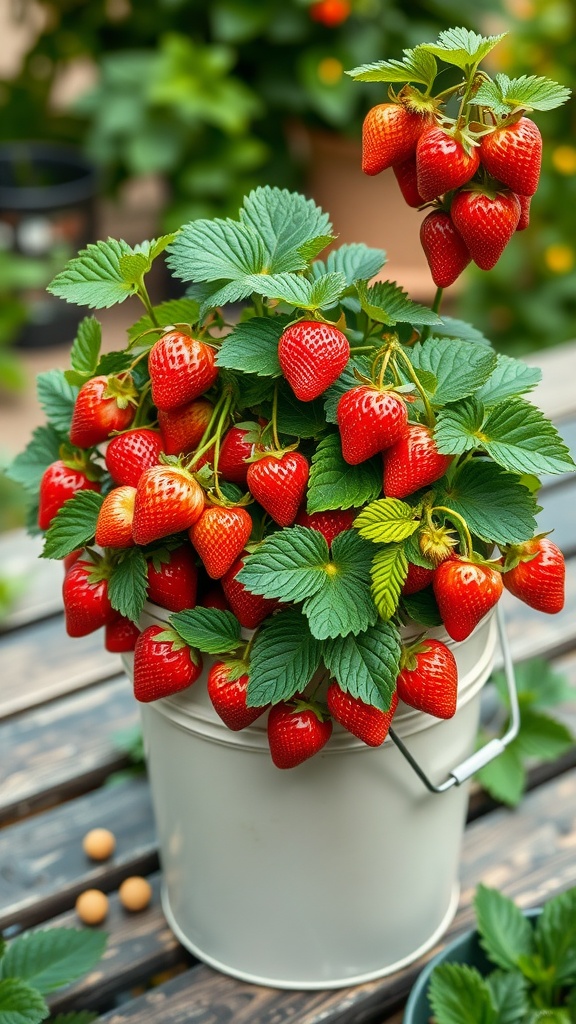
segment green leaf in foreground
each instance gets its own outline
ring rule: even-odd
[[[56,928],[31,932],[12,940],[0,964],[0,978],[19,978],[30,983],[42,994],[46,994],[74,981],[92,969],[100,959],[106,946],[107,936],[104,932],[94,930],[67,928]]]
[[[324,662],[329,672],[346,692],[384,711],[388,710],[396,687],[401,649],[400,640],[397,628],[390,623],[378,622],[357,636],[350,635],[325,642],[324,653]]]
[[[11,977],[0,981],[0,1021],[4,1024],[38,1024],[49,1016],[49,1009],[41,994],[36,989],[17,978]]]
[[[303,610],[308,619],[311,632],[318,640],[362,632],[377,622],[377,613],[371,597],[370,574],[372,547],[353,531],[349,530],[339,534],[333,541],[330,560],[325,567],[321,588],[303,602]]]
[[[307,510],[309,514],[332,509],[347,509],[361,506],[377,497],[382,488],[381,467],[376,460],[370,460],[353,467],[344,461],[339,434],[333,433],[324,438],[318,445],[312,460],[307,498]]]
[[[362,308],[370,318],[385,325],[394,325],[399,322],[417,325],[432,325],[441,324],[441,318],[431,309],[411,300],[401,286],[392,281],[377,282],[368,289],[364,282],[357,282],[358,294]]]
[[[376,543],[400,542],[411,536],[420,527],[420,516],[418,510],[394,497],[375,500],[356,517],[354,525],[362,537]]]
[[[476,398],[487,408],[491,407],[508,398],[532,391],[541,380],[542,374],[539,368],[530,366],[518,359],[502,354],[498,354],[495,368],[481,388],[476,393]]]
[[[511,807],[516,806],[520,801],[526,788],[526,771],[519,753],[513,742],[497,757],[478,772],[475,777],[481,785],[494,799]]]
[[[472,533],[485,540],[503,544],[515,544],[533,538],[537,525],[535,516],[539,509],[532,494],[520,481],[519,477],[490,462],[475,458],[463,466],[451,483],[435,494],[437,503],[448,507],[465,519]]]
[[[69,261],[64,269],[54,279],[48,287],[48,291],[68,302],[93,308],[108,308],[123,301],[136,290],[133,283],[126,283],[119,264],[124,255],[134,254],[134,250],[126,242],[109,238],[108,240],[91,243],[74,258]]]
[[[199,316],[199,303],[191,298],[181,298],[166,301],[154,307],[154,315],[158,325],[162,328],[178,324],[186,324],[191,326],[197,323]],[[156,327],[148,314],[144,314],[139,320],[128,329],[128,341],[133,342],[146,332]]]
[[[385,82],[410,82],[423,84],[428,88],[432,85],[437,73],[437,64],[432,54],[420,46],[410,49],[403,49],[404,56],[402,60],[383,60],[360,66],[345,72],[356,81]]]
[[[361,243],[348,243],[340,246],[329,253],[325,261],[316,260],[311,267],[311,275],[313,279],[319,278],[328,273],[342,273],[348,287],[359,280],[368,280],[375,276],[386,262],[386,254],[383,250],[369,247]]]
[[[388,544],[376,553],[373,558],[372,569],[372,595],[380,616],[385,620],[390,619],[398,606],[402,586],[408,573],[408,560],[402,543]]]
[[[217,354],[216,362],[218,366],[264,376],[278,377],[282,373],[278,358],[278,342],[283,331],[290,321],[288,316],[276,316],[278,317],[254,318],[238,324],[224,340]]]
[[[301,601],[317,592],[323,585],[326,565],[330,559],[327,543],[320,532],[303,526],[293,526],[266,537],[254,552],[245,561],[243,567],[236,577],[250,592],[269,598],[278,598],[284,601]]]
[[[431,976],[428,994],[437,1024],[499,1024],[489,987],[477,969],[466,965],[446,963],[436,967]]]
[[[447,29],[440,33],[437,42],[433,44],[422,44],[422,48],[449,64],[454,65],[463,70],[475,66],[484,59],[487,55],[504,37],[506,33],[495,36],[484,37],[472,31],[462,27]]]
[[[95,536],[97,519],[103,500],[102,495],[94,491],[83,490],[77,492],[74,496],[65,502],[52,521],[46,534],[44,548],[41,557],[46,558],[61,559],[71,552],[79,548],[84,548]]]
[[[241,642],[240,624],[232,612],[226,610],[198,607],[171,615],[169,621],[178,634],[191,646],[196,648],[205,653],[217,654],[231,653],[237,649]]]
[[[514,902],[497,890],[480,884],[476,891],[474,903],[481,945],[493,963],[505,970],[515,970],[520,956],[531,956],[534,950],[534,936],[530,922]]]
[[[139,547],[129,547],[123,554],[120,561],[115,565],[108,583],[108,594],[112,607],[122,615],[135,622],[139,620],[147,595],[147,563],[144,555]]]
[[[333,237],[329,217],[313,200],[277,187],[263,186],[255,189],[245,198],[239,215],[241,223],[247,225],[260,237],[264,255],[265,273],[274,274],[305,269],[306,261],[301,254],[304,246],[317,239]]]
[[[74,406],[78,390],[68,382],[63,372],[57,369],[53,369],[37,375],[37,390],[39,402],[45,412],[49,422],[61,435],[69,433]]]
[[[497,114],[505,116],[520,108],[527,110],[551,110],[567,102],[571,94],[570,89],[544,77],[534,76],[523,76],[513,79],[499,72],[494,79],[483,82],[470,102],[488,107]]]
[[[554,985],[576,985],[576,888],[572,888],[548,901],[545,905],[536,925],[535,936],[536,951],[542,956],[544,967],[554,974]]]
[[[312,636],[306,619],[299,610],[292,608],[281,612],[266,620],[255,636],[250,659],[250,677],[247,696],[247,706],[260,706],[285,700],[302,691],[314,676],[320,664],[322,653],[322,642]]]
[[[81,373],[91,375],[95,369],[98,363],[101,341],[102,331],[100,322],[94,317],[90,316],[83,319],[80,323],[71,349],[70,358],[72,368]]]
[[[410,358],[415,368],[432,373],[437,380],[431,395],[434,405],[443,405],[466,398],[487,381],[496,365],[497,356],[491,349],[461,340],[457,342],[449,338],[431,337],[423,344],[419,343],[410,351]]]
[[[529,1011],[528,992],[528,985],[526,979],[518,972],[510,973],[502,971],[493,971],[486,979],[497,1013],[498,1024],[521,1024],[525,1019]]]

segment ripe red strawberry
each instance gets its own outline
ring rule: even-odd
[[[99,512],[96,525],[95,542],[100,547],[126,548],[134,544],[132,533],[136,488],[126,485],[112,489],[105,497]]]
[[[479,166],[480,158],[478,147],[467,149],[459,139],[443,128],[435,125],[426,128],[419,137],[416,150],[417,183],[418,191],[426,202],[434,199],[466,183],[472,178]]]
[[[136,487],[143,472],[147,469],[158,464],[160,454],[163,450],[163,441],[159,432],[148,428],[134,428],[112,438],[107,447],[105,455],[106,466],[115,484]]]
[[[63,566],[65,574],[80,557],[84,552],[83,548],[79,548],[71,552],[62,559]]]
[[[415,647],[405,652],[403,656],[404,665],[397,679],[397,690],[400,700],[415,709],[442,719],[452,718],[456,712],[458,685],[457,665],[453,654],[445,644],[435,639],[426,639]]]
[[[409,596],[422,590],[431,583],[435,571],[409,562],[408,569],[408,573],[401,590],[402,595]]]
[[[415,155],[411,155],[408,159],[393,165],[392,169],[398,183],[400,190],[405,201],[410,207],[417,208],[424,204],[424,200],[418,191],[416,162]]]
[[[483,165],[491,175],[518,194],[532,196],[537,190],[540,172],[542,152],[542,137],[536,124],[528,117],[522,117],[513,124],[497,128],[492,132],[482,137],[480,144],[480,158]]]
[[[108,583],[104,575],[104,570],[93,562],[81,559],[76,561],[66,574],[63,584],[63,595],[66,631],[70,637],[79,637],[87,635],[105,625],[117,614],[112,609],[108,595]]]
[[[236,578],[244,564],[245,555],[233,564],[220,581],[226,598],[231,609],[243,627],[249,629],[254,629],[279,606],[278,599],[269,599],[250,593]]]
[[[457,230],[450,215],[446,212],[434,210],[427,215],[420,226],[420,241],[429,266],[434,284],[440,288],[447,288],[456,280],[471,261],[471,255],[462,237]]]
[[[159,465],[146,470],[141,477],[136,490],[133,524],[133,536],[136,544],[143,545],[189,528],[200,516],[204,507],[204,492],[192,475],[178,466]]]
[[[140,633],[138,626],[129,619],[118,614],[117,617],[105,625],[105,649],[112,653],[126,653],[134,650],[137,639]]]
[[[515,596],[531,607],[539,611],[551,614],[559,613],[564,606],[565,561],[561,550],[546,537],[536,537],[522,545],[514,546],[513,550],[522,560],[513,568],[503,574],[503,585]]]
[[[42,530],[47,530],[53,518],[65,502],[74,496],[78,490],[87,490],[100,491],[100,483],[96,480],[90,480],[82,470],[70,467],[63,460],[59,459],[46,468],[40,483],[39,494],[38,527]]]
[[[235,678],[234,665],[221,661],[214,663],[208,675],[207,686],[207,691],[214,708],[227,727],[233,731],[239,731],[247,727],[257,720],[267,709],[269,705],[253,707],[247,707],[247,692],[249,680],[249,675],[244,673]]]
[[[145,703],[169,696],[187,688],[197,680],[202,671],[202,658],[198,652],[188,646],[175,631],[158,625],[153,625],[146,628],[137,639],[134,654],[134,668],[133,673],[134,695],[137,700]]]
[[[129,373],[116,376],[99,376],[92,378],[82,385],[75,401],[70,430],[70,444],[83,448],[90,448],[108,439],[111,433],[124,430],[130,426],[135,414],[138,396]]]
[[[333,717],[337,721],[351,733],[370,746],[380,746],[384,741],[388,732],[398,701],[397,692],[393,694],[390,709],[386,712],[368,704],[341,689],[337,682],[332,682],[328,688],[327,695],[327,701],[328,709]]]
[[[332,734],[332,722],[330,718],[324,718],[318,706],[302,700],[296,700],[289,702],[283,701],[275,705],[270,709],[267,728],[270,751],[274,765],[282,770],[295,767],[314,755],[326,744]]]
[[[148,362],[152,388],[152,400],[159,410],[170,410],[187,403],[198,397],[210,388],[217,378],[218,373],[213,349],[204,343],[178,331],[174,330],[168,332],[158,339],[151,349]]]
[[[219,456],[218,469],[219,473],[224,480],[244,486],[246,485],[247,475],[249,464],[244,461],[252,456],[254,449],[254,443],[245,439],[258,429],[255,423],[252,427],[241,427],[237,426],[231,427],[223,437]]]
[[[152,555],[148,562],[147,578],[148,582],[148,600],[174,612],[195,607],[197,601],[198,571],[193,550],[187,543],[171,550],[161,549]]]
[[[452,456],[442,455],[438,451],[430,429],[422,424],[408,424],[402,437],[384,452],[383,492],[385,496],[401,499],[438,480],[444,475],[452,461]]]
[[[342,532],[350,529],[357,514],[357,509],[335,510],[330,510],[309,514],[301,508],[294,523],[314,529],[321,533],[330,547],[335,537]]]
[[[517,227],[520,217],[520,201],[514,193],[499,193],[491,196],[476,190],[457,192],[452,201],[451,214],[455,226],[463,238],[473,260],[482,270],[490,270],[497,262]]]
[[[158,410],[158,420],[163,440],[163,451],[169,455],[177,455],[181,453],[188,453],[197,447],[211,419],[214,408],[213,404],[204,398],[198,398],[187,404],[171,410]]]
[[[203,510],[201,516],[189,530],[189,536],[200,557],[209,576],[214,579],[222,577],[243,551],[252,531],[252,518],[244,507],[229,508],[218,506],[212,506]]]
[[[501,574],[490,566],[475,564],[459,558],[450,558],[440,564],[434,573],[432,583],[441,616],[449,636],[456,641],[462,641],[470,635],[480,621],[497,602],[502,594],[503,586]]]
[[[333,325],[316,321],[303,320],[288,327],[280,337],[278,347],[278,356],[281,368],[296,397],[303,401],[310,401],[318,397],[337,379],[348,362],[350,351],[349,343],[344,333]]]
[[[315,21],[327,27],[332,28],[342,24],[349,16],[351,12],[351,7],[348,0],[315,0],[308,9],[310,18]]]
[[[401,397],[388,390],[382,390],[374,386],[360,385],[345,393],[339,401],[337,409],[337,419],[341,437],[343,457],[347,463],[354,465],[362,462],[395,443],[404,432],[407,422],[406,404]]]
[[[515,231],[523,231],[529,227],[530,219],[530,210],[532,197],[518,194],[517,197],[520,204],[520,218]]]
[[[431,123],[428,115],[411,112],[404,105],[393,103],[381,103],[370,109],[364,120],[362,132],[362,171],[369,175],[375,175],[389,167],[407,160],[414,153],[417,141],[425,128]]]
[[[297,451],[289,451],[278,457],[274,455],[267,455],[250,464],[247,476],[248,488],[253,496],[280,526],[290,526],[294,521],[306,490],[309,474],[309,465],[305,457]]]

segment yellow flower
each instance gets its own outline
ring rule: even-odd
[[[319,80],[325,85],[335,85],[341,80],[343,73],[343,66],[340,60],[334,57],[326,57],[319,62],[317,71]]]
[[[544,258],[547,266],[552,272],[561,274],[567,273],[573,268],[575,256],[574,250],[569,245],[561,243],[548,245],[544,253]]]
[[[560,173],[566,175],[572,175],[576,174],[576,147],[568,145],[560,145],[553,150],[552,155],[552,162],[555,169]]]

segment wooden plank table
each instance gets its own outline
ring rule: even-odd
[[[195,961],[169,932],[160,907],[158,859],[147,780],[142,776],[123,777],[116,785],[105,784],[130,764],[117,735],[138,725],[138,709],[117,657],[104,653],[98,633],[79,640],[66,637],[61,608],[62,565],[37,560],[40,544],[19,533],[0,536],[0,563],[3,575],[26,575],[28,585],[4,625],[1,639],[0,746],[0,929],[7,938],[33,926],[79,925],[73,907],[78,893],[93,886],[110,893],[110,911],[104,926],[110,937],[104,959],[88,977],[50,997],[53,1011],[96,1010],[101,1024],[174,1024],[190,1020],[197,1024],[321,1024],[400,1023],[401,1007],[423,960],[385,979],[338,991],[288,992],[244,984]],[[536,766],[530,774],[530,790],[518,809],[511,812],[476,793],[464,839],[461,867],[461,898],[456,918],[444,941],[470,924],[473,891],[480,880],[502,889],[527,907],[576,884],[576,752],[575,748],[552,765]],[[543,654],[576,684],[576,525],[572,502],[576,501],[576,478],[568,477],[545,482],[541,529],[555,528],[554,537],[567,554],[567,597],[565,610],[554,618],[536,614],[505,594],[504,603],[513,650],[517,659]],[[565,388],[560,403],[551,370],[535,399],[544,409],[560,408],[559,428],[574,452],[576,448],[576,399]],[[147,911],[130,915],[121,909],[116,892],[121,880],[132,874],[146,874],[151,880],[155,897]],[[99,864],[87,860],[80,845],[85,832],[95,826],[109,827],[118,839],[112,860]],[[576,727],[576,701],[561,709],[564,718]],[[576,365],[576,348],[569,346],[565,382]],[[541,360],[553,367],[557,352]]]

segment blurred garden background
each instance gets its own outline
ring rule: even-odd
[[[5,463],[26,441],[32,428],[43,419],[32,388],[35,372],[64,363],[74,332],[73,311],[45,297],[44,286],[78,246],[110,234],[133,243],[198,217],[235,215],[244,193],[261,182],[304,191],[330,212],[341,241],[362,241],[388,250],[386,273],[422,302],[432,300],[433,287],[418,239],[420,213],[400,205],[392,171],[367,179],[360,171],[360,126],[369,107],[386,99],[386,85],[352,82],[344,70],[391,56],[456,24],[487,33],[510,32],[493,56],[498,69],[510,75],[541,74],[573,88],[576,64],[576,4],[565,0],[311,0],[0,0],[0,457]],[[530,229],[515,236],[494,270],[486,274],[471,266],[449,293],[450,313],[474,322],[504,352],[523,354],[576,339],[576,106],[574,100],[556,110],[533,115],[544,135],[544,165],[540,187],[533,201]],[[0,529],[18,524],[21,514],[17,488],[2,481]],[[132,312],[103,316],[108,347],[115,347]],[[157,282],[158,296],[171,297],[168,275]],[[53,199],[38,196],[47,185]],[[18,206],[19,189],[28,197]]]

